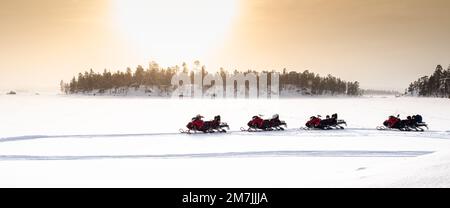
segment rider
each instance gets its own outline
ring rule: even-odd
[[[334,123],[332,118],[328,115],[325,117],[327,118],[321,121],[322,125],[322,126],[326,126],[331,125]]]
[[[279,115],[277,114],[275,114],[270,121],[271,125],[273,126],[277,126],[281,125],[281,120],[280,122]]]
[[[334,124],[335,122],[337,124],[338,119],[338,115],[339,114],[336,113],[332,114],[331,118]]]
[[[411,116],[407,116],[406,124],[409,126],[411,126],[415,125],[415,121]]]
[[[214,117],[214,120],[210,121],[211,125],[211,127],[216,128],[217,126],[218,128],[221,122],[221,117],[222,116],[218,115]]]

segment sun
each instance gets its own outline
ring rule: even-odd
[[[156,59],[160,62],[172,63],[182,61],[190,61],[204,58],[208,56],[214,48],[219,47],[223,44],[224,38],[228,35],[238,10],[237,0],[114,0],[114,24],[115,26],[131,46],[137,48],[141,56],[148,58]]]

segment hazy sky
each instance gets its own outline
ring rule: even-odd
[[[431,74],[437,64],[442,64],[446,68],[450,63],[450,1],[446,0],[162,0],[0,0],[0,89],[57,89],[60,79],[68,80],[78,72],[92,68],[96,71],[101,71],[105,68],[112,70],[124,70],[128,66],[147,65],[150,60],[155,60],[165,66],[180,64],[184,61],[190,63],[198,59],[210,69],[217,69],[220,65],[227,69],[280,70],[284,68],[301,71],[306,70],[317,72],[323,75],[332,74],[347,80],[359,80],[363,88],[392,89],[401,90],[420,76]]]

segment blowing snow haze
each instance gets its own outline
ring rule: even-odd
[[[362,88],[403,90],[418,77],[432,73],[437,64],[448,67],[450,54],[450,2],[446,0],[286,0],[273,1],[265,0],[222,0],[213,2],[208,0],[45,0],[36,1],[21,0],[0,0],[0,89],[58,90],[59,80],[70,80],[74,74],[86,70],[102,71],[106,68],[112,71],[121,70],[141,64],[145,66],[153,59],[163,66],[179,65],[183,62],[191,63],[198,59],[211,70],[216,70],[220,67],[230,70],[281,70],[285,68],[298,71],[309,70],[323,75],[332,74],[346,80],[358,80]]]

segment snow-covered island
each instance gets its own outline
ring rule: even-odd
[[[60,81],[60,89],[62,93],[74,95],[109,96],[134,96],[167,97],[172,96],[177,89],[173,84],[173,77],[183,73],[190,78],[190,83],[184,83],[184,85],[194,88],[200,86],[203,92],[202,97],[210,97],[214,98],[222,96],[215,93],[204,93],[213,87],[223,87],[224,92],[227,88],[227,82],[229,77],[244,77],[251,73],[255,75],[254,81],[259,92],[265,85],[260,86],[262,81],[266,81],[268,86],[272,91],[276,91],[277,96],[286,97],[321,96],[359,96],[362,92],[357,81],[345,81],[331,75],[324,77],[309,71],[300,72],[292,71],[289,72],[285,69],[280,73],[273,71],[258,72],[254,71],[239,72],[237,70],[231,73],[221,68],[217,73],[208,73],[203,66],[198,74],[201,76],[200,84],[195,83],[196,72],[189,70],[185,63],[181,68],[177,66],[165,68],[160,67],[157,63],[151,61],[149,68],[145,69],[140,65],[133,71],[130,67],[124,72],[119,71],[112,73],[105,69],[103,73],[96,73],[92,69],[88,72],[80,73],[69,82]],[[221,86],[211,83],[206,83],[205,79],[208,75],[220,77]],[[236,89],[238,93],[245,94],[245,90],[248,90],[250,78],[241,82],[242,85],[247,85],[242,89]],[[271,76],[275,73],[277,73],[278,79],[272,80]],[[186,96],[180,93],[174,96]],[[267,77],[263,77],[263,73],[267,73]],[[271,83],[277,81],[277,86]]]

